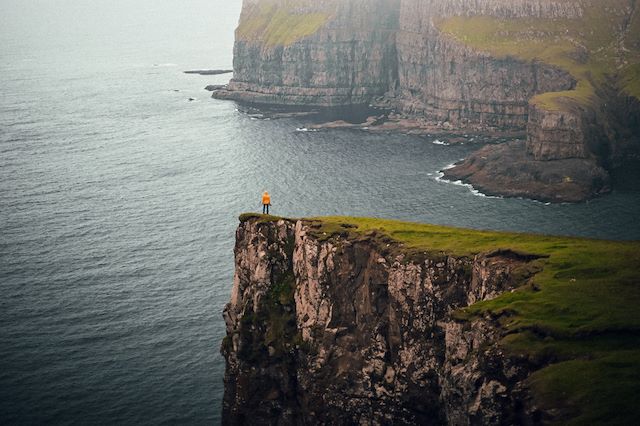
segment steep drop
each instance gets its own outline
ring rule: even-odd
[[[235,273],[231,299],[223,312],[228,332],[221,349],[226,363],[223,417],[225,424],[490,424],[603,423],[630,424],[640,413],[635,397],[640,390],[640,314],[636,308],[640,300],[639,242],[614,242],[550,236],[477,231],[369,218],[326,218],[293,220],[245,213],[236,233]]]
[[[397,243],[378,233],[350,234],[348,224],[330,239],[313,221],[265,220],[254,218],[242,222],[237,232],[236,265],[232,298],[224,311],[228,334],[222,349],[228,364],[225,377],[224,419],[229,424],[242,424],[250,419],[259,423],[298,424],[470,424],[523,423],[518,419],[530,416],[531,408],[523,406],[527,393],[523,381],[529,372],[523,362],[506,356],[494,346],[501,336],[489,317],[468,322],[454,319],[456,310],[482,300],[487,300],[524,283],[533,272],[523,267],[537,258],[506,250],[486,253],[470,257],[455,257],[440,253],[404,253]]]

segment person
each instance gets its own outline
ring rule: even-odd
[[[263,213],[264,214],[269,214],[269,206],[271,205],[270,200],[270,196],[268,192],[266,191],[264,191],[262,195]]]

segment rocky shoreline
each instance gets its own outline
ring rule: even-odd
[[[551,155],[545,145],[539,142],[534,149],[530,147],[531,139],[527,129],[503,128],[473,122],[463,125],[433,120],[423,116],[388,110],[382,113],[368,115],[362,120],[354,120],[348,117],[306,124],[302,129],[314,131],[342,129],[352,129],[375,133],[399,133],[418,136],[446,136],[446,145],[472,141],[486,145],[463,160],[442,171],[444,181],[458,181],[468,184],[485,195],[524,198],[553,203],[579,203],[611,192],[612,185],[609,173],[596,159],[585,155],[581,146],[567,145],[568,152],[563,156]],[[283,112],[281,105],[251,104],[250,110],[254,111],[253,115],[270,118],[315,117],[332,109],[327,106],[309,110],[298,107]],[[554,124],[556,134],[564,131],[560,125]],[[384,103],[381,107],[369,106],[383,111]],[[577,127],[566,131],[576,132]],[[550,149],[557,152],[557,146]]]
[[[367,116],[361,123],[340,119],[305,125],[302,129],[313,131],[345,129],[352,129],[375,133],[397,133],[428,137],[435,136],[444,137],[444,144],[449,145],[471,141],[486,145],[466,158],[441,171],[443,180],[461,182],[470,185],[481,193],[491,196],[526,198],[551,203],[579,203],[608,193],[611,189],[611,179],[608,172],[591,159],[570,156],[558,159],[553,158],[537,160],[527,149],[527,134],[526,130],[504,129],[470,123],[465,127],[456,127],[448,122],[436,122],[423,117],[404,114],[391,111],[384,114]],[[318,110],[293,110],[289,111],[273,110],[277,105],[266,105],[256,108],[254,103],[252,116],[270,118],[313,117],[319,114]]]
[[[610,191],[611,185],[609,174],[601,167],[588,160],[576,158],[542,161],[529,159],[523,146],[525,141],[514,141],[497,145],[487,145],[452,167],[442,170],[443,179],[466,183],[486,195],[535,199],[539,201],[557,203],[561,202],[572,203],[584,201],[604,194]]]
[[[525,130],[509,129],[500,129],[489,126],[477,125],[472,124],[465,127],[454,126],[448,122],[434,121],[424,117],[412,116],[392,111],[387,114],[368,116],[362,123],[354,123],[344,120],[337,120],[306,126],[310,129],[318,130],[327,129],[357,129],[371,132],[392,133],[401,133],[421,136],[442,135],[467,136],[474,135],[480,136],[487,140],[506,139],[523,139],[526,135]],[[453,139],[453,142],[466,140],[464,138]]]
[[[233,69],[201,69],[197,70],[189,70],[183,71],[183,73],[188,74],[209,75],[217,75],[224,74],[233,73]]]

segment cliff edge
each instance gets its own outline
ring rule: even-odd
[[[556,202],[585,200],[610,190],[609,172],[631,158],[640,159],[640,15],[636,0],[481,0],[470,2],[455,0],[244,0],[234,47],[234,76],[227,87],[215,89],[213,97],[263,104],[327,106],[373,104],[390,108],[426,128],[465,132],[503,132],[526,131],[526,142],[509,147],[487,148],[492,154],[480,153],[445,173],[449,179],[462,179],[490,193],[537,198]],[[517,162],[518,166],[505,171],[504,163]]]
[[[223,420],[225,424],[468,424],[625,423],[640,414],[634,397],[640,389],[640,316],[635,306],[640,301],[639,244],[468,230],[373,219],[353,218],[288,219],[248,214],[242,216],[236,235],[235,260],[236,267],[231,298],[223,313],[228,331],[221,348],[226,362]]]

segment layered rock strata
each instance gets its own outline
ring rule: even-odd
[[[394,97],[396,108],[406,113],[424,115],[436,121],[447,122],[457,127],[480,123],[496,128],[525,128],[527,121],[529,99],[537,94],[554,91],[569,90],[575,88],[575,80],[566,72],[543,63],[518,60],[512,57],[498,58],[466,46],[442,33],[436,24],[439,20],[458,15],[485,15],[503,17],[518,17],[527,16],[552,17],[574,16],[582,12],[568,1],[563,8],[554,2],[537,2],[533,1],[511,2],[482,1],[474,3],[446,0],[418,1],[406,0],[401,3],[399,27],[396,39],[396,47],[398,54],[398,89],[387,95]]]
[[[578,201],[609,191],[608,171],[626,157],[640,154],[640,142],[632,134],[633,120],[622,121],[617,117],[636,116],[639,110],[637,99],[630,97],[627,104],[634,107],[632,112],[613,117],[590,103],[565,105],[561,108],[551,108],[530,102],[538,94],[574,90],[576,79],[567,71],[540,61],[519,59],[508,55],[494,55],[472,47],[442,31],[439,24],[448,18],[479,16],[506,19],[578,20],[589,14],[589,4],[579,0],[479,0],[472,2],[460,0],[295,0],[245,0],[234,47],[234,76],[228,85],[214,90],[213,97],[263,104],[318,106],[373,104],[395,109],[411,121],[415,118],[426,129],[441,127],[449,131],[503,133],[526,131],[528,143],[507,148],[489,148],[490,156],[478,153],[448,172],[451,178],[460,178],[488,192],[510,196],[514,194],[555,202]],[[505,163],[516,159],[521,164],[526,163],[526,173],[503,174]],[[613,90],[601,97],[600,105],[612,104]],[[566,164],[568,171],[557,179],[551,176]],[[472,165],[483,163],[483,172]],[[513,156],[501,158],[499,154],[508,152]],[[527,186],[528,190],[514,189]]]
[[[503,17],[576,18],[583,13],[579,3],[540,0],[504,1],[485,0],[472,3],[456,0],[372,0],[324,1],[245,0],[234,46],[234,76],[227,87],[214,92],[213,97],[263,104],[328,106],[379,103],[378,97],[384,95],[384,104],[408,114],[426,116],[435,122],[448,122],[456,126],[483,124],[495,128],[522,128],[526,127],[529,98],[540,93],[573,89],[576,81],[567,73],[544,63],[523,61],[512,58],[496,58],[465,46],[441,33],[435,23],[440,19],[460,15],[486,15]],[[317,13],[324,13],[326,20],[313,34],[276,43],[272,42],[277,29],[264,24],[261,28],[257,17],[275,20],[270,10],[274,7],[291,16],[312,20]],[[280,31],[297,32],[283,27]]]
[[[223,312],[228,332],[221,349],[226,361],[223,419],[224,424],[512,424],[535,423],[540,414],[530,405],[525,380],[532,369],[523,360],[506,355],[497,344],[502,334],[491,318],[456,319],[457,309],[482,300],[487,300],[524,283],[528,277],[519,268],[536,257],[505,251],[486,253],[467,258],[404,250],[392,240],[373,232],[364,235],[350,232],[348,225],[328,236],[313,221],[271,220],[259,217],[244,219],[236,233],[235,262],[236,267],[231,300]]]
[[[394,39],[398,24],[399,0],[355,0],[343,1],[331,0],[288,2],[284,0],[245,1],[234,46],[234,76],[226,89],[214,91],[214,97],[266,104],[329,106],[359,104],[367,104],[373,97],[383,95],[396,80],[396,56]],[[278,8],[282,13],[301,20],[323,19],[324,23],[317,31],[299,40],[295,39],[279,43],[270,41],[278,31],[296,31],[289,28],[272,29],[255,22],[263,17],[269,20],[276,19],[269,8]]]

